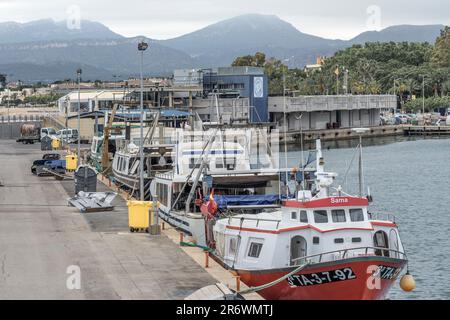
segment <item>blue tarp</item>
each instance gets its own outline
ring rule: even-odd
[[[170,117],[168,118],[177,117],[188,117],[192,114],[189,112],[188,112],[172,109],[161,110],[161,116],[164,117]]]
[[[228,206],[235,205],[268,205],[275,204],[279,199],[279,195],[214,195],[214,198],[220,209],[224,209]],[[209,196],[205,197],[205,201],[209,201]]]

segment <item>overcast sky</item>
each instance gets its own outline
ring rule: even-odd
[[[109,0],[0,0],[0,22],[9,21],[25,22],[38,19],[51,18],[57,20],[65,20],[69,16],[68,11],[74,5],[81,11],[81,18],[101,22],[116,32],[126,36],[142,35],[157,39],[169,38],[191,32],[218,21],[242,14],[251,13],[274,14],[294,25],[300,31],[328,38],[348,39],[364,31],[377,29],[399,24],[450,24],[450,1],[446,0],[331,0],[310,1],[298,0],[129,0],[125,1]]]

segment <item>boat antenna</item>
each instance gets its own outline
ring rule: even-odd
[[[363,183],[364,185],[363,178],[363,164],[362,145],[362,134],[368,131],[370,129],[366,128],[354,128],[353,131],[357,133],[359,136],[359,168],[358,172],[359,182],[359,197],[362,197],[363,191]]]
[[[286,198],[290,197],[289,196],[288,185],[288,174],[287,169],[288,165],[288,161],[287,156],[288,158],[287,151],[287,125],[286,104],[286,75],[284,70],[283,73],[283,110],[284,130],[283,128],[284,134],[284,142],[285,162],[285,182]]]
[[[303,136],[302,124],[301,126],[301,120],[303,116],[303,113],[301,113],[300,116],[296,117],[296,120],[299,120],[300,128],[300,136],[301,154],[301,159],[302,185],[302,190],[305,190],[305,178],[304,155]]]

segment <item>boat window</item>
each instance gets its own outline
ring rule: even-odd
[[[189,168],[192,169],[195,167],[195,168],[199,168],[201,164],[201,163],[196,164],[197,160],[196,158],[190,158],[190,161]]]
[[[332,210],[331,213],[332,217],[332,221],[335,223],[346,222],[345,211],[346,210],[340,209],[336,210]]]
[[[263,244],[259,243],[252,242],[249,249],[248,256],[254,258],[258,258],[261,252],[261,251]]]
[[[236,255],[237,247],[237,239],[235,238],[230,238],[229,245],[229,255],[234,256]]]
[[[359,237],[354,237],[353,239],[352,237],[352,242],[357,243],[363,242],[361,241],[363,240]]]
[[[314,217],[315,223],[327,223],[328,221],[327,211],[325,210],[318,210],[314,211]]]
[[[300,211],[300,222],[304,223],[308,223],[308,220],[307,211],[302,211],[304,210]]]
[[[319,244],[320,242],[320,238],[318,237],[313,237],[313,244]]]
[[[293,220],[297,220],[297,213],[298,212],[294,211],[292,212],[291,213],[291,219]]]
[[[223,169],[224,167],[224,160],[221,158],[216,158],[215,161],[215,165],[217,169]]]
[[[334,241],[334,243],[339,244],[344,243],[344,239],[342,238],[335,238]]]
[[[357,209],[350,209],[350,218],[352,222],[364,221],[364,219],[363,210],[359,208]]]

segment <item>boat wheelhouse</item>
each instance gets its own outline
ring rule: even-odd
[[[173,168],[170,172],[156,174],[151,186],[151,192],[153,196],[157,196],[160,203],[160,217],[172,225],[179,228],[193,237],[195,242],[200,245],[207,245],[207,237],[205,233],[205,220],[200,207],[208,200],[208,196],[214,189],[214,196],[219,202],[221,210],[229,210],[233,207],[237,210],[260,210],[264,207],[278,206],[279,180],[279,175],[272,158],[267,150],[268,143],[266,134],[260,129],[210,129],[203,131],[177,130],[176,155]]]
[[[100,136],[94,136],[92,140],[91,148],[89,156],[89,161],[99,172],[102,171],[102,156],[103,150],[104,136],[102,135]],[[121,132],[117,134],[113,134],[109,137],[108,141],[109,161],[112,161],[113,159],[119,143],[121,140],[125,139],[125,135]],[[114,133],[116,132],[111,132]]]
[[[139,191],[139,174],[140,166],[139,147],[132,143],[116,152],[112,164],[112,172],[117,183],[130,189],[134,193]],[[150,200],[150,184],[155,175],[160,172],[166,172],[172,170],[173,160],[173,145],[167,144],[157,144],[153,145],[144,145],[144,185],[145,191],[144,196],[145,200]]]
[[[218,218],[213,228],[214,244],[217,259],[230,269],[234,270],[249,287],[256,287],[271,284],[258,292],[267,299],[381,299],[386,297],[390,288],[407,264],[406,254],[399,236],[398,228],[393,215],[379,215],[371,213],[368,208],[369,202],[367,198],[360,196],[355,197],[344,193],[340,186],[332,193],[331,186],[337,174],[323,172],[323,161],[319,141],[317,141],[317,159],[316,186],[314,190],[299,191],[296,198],[285,200],[280,209],[267,209],[255,215],[237,215],[225,218]]]

